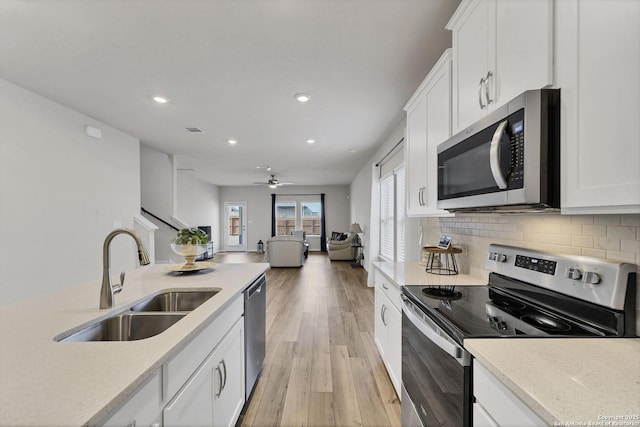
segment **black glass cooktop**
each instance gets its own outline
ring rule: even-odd
[[[467,338],[522,336],[527,337],[581,337],[614,336],[619,333],[619,313],[598,307],[527,284],[505,280],[496,275],[492,275],[489,286],[426,287],[422,286],[403,286],[403,293],[418,306],[433,320],[460,343]]]

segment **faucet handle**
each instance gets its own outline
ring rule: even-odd
[[[112,286],[114,295],[116,293],[117,293],[121,292],[124,285],[125,278],[125,274],[126,274],[123,270],[120,274],[120,284],[117,284]]]

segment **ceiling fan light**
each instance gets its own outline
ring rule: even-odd
[[[275,189],[277,188],[277,184],[269,184],[269,188]]]

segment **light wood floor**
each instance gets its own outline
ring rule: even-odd
[[[367,271],[352,268],[349,262],[329,260],[326,255],[311,253],[303,268],[274,268],[267,272],[267,344],[264,368],[251,400],[238,426],[400,426],[400,404],[381,360],[374,342],[374,290],[366,286]],[[262,258],[257,254],[228,254],[216,254],[215,262],[261,262]]]

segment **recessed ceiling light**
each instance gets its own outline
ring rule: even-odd
[[[169,102],[169,99],[165,97],[161,96],[153,96],[152,99],[157,103],[164,104]]]
[[[265,169],[266,171],[270,171],[271,169],[271,167],[269,166],[262,166],[258,165],[260,166],[256,166],[256,169]]]
[[[299,93],[294,95],[294,98],[298,101],[302,103],[305,103],[309,101],[311,97],[310,95],[303,93]]]
[[[314,144],[316,142],[315,139],[308,139],[305,141],[309,144]]]
[[[233,145],[237,144],[238,141],[233,139],[229,139],[227,142],[229,143],[227,144]]]

